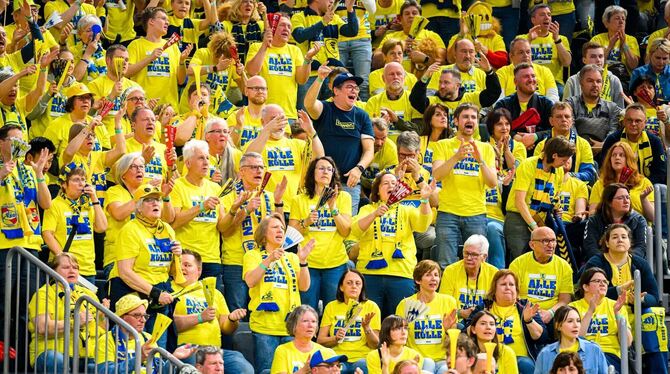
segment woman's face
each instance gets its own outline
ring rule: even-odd
[[[500,117],[500,119],[494,124],[493,128],[494,132],[493,137],[494,135],[494,139],[498,140],[507,135],[509,135],[511,127],[511,125],[509,121],[508,121],[506,117]]]
[[[297,324],[295,328],[295,338],[306,338],[310,339],[315,336],[318,329],[317,321],[318,321],[317,317],[310,311],[306,311],[300,316]]]
[[[642,100],[645,104],[647,100],[643,99],[644,98],[648,98],[653,99],[655,95],[655,89],[654,85],[649,82],[646,81],[642,83],[636,88],[634,93],[636,97]]]
[[[279,219],[275,218],[271,218],[267,228],[265,236],[267,245],[273,245],[278,248],[283,243],[284,237],[284,228],[282,223]]]
[[[240,15],[244,17],[250,17],[252,14],[256,6],[256,4],[254,0],[242,0],[240,3]]]
[[[473,330],[478,339],[487,342],[493,341],[496,331],[496,323],[494,318],[488,315],[484,315],[479,318],[476,324],[474,325]]]
[[[581,325],[581,319],[579,315],[576,311],[572,310],[568,314],[566,318],[559,326],[559,330],[562,336],[572,339],[577,339]]]
[[[314,177],[316,183],[325,186],[329,186],[331,182],[332,178],[334,174],[334,167],[329,161],[325,160],[320,160],[315,164]]]
[[[585,296],[588,295],[597,295],[603,297],[605,296],[609,283],[604,274],[600,273],[601,272],[596,272],[591,278],[588,284],[582,285],[585,292]]]
[[[159,120],[161,124],[166,125],[171,123],[173,118],[176,116],[176,113],[172,106],[167,106],[160,115]]]
[[[62,186],[68,198],[73,199],[77,199],[83,194],[83,190],[86,185],[86,177],[82,175],[71,175],[67,180]]]
[[[82,144],[81,143],[80,150],[81,150],[87,153],[93,150],[95,144],[96,136],[95,132],[89,132],[86,138]]]
[[[173,11],[173,12],[176,17],[181,19],[186,17],[188,14],[190,7],[191,0],[172,0],[171,4]]]
[[[341,284],[340,289],[347,299],[359,300],[360,295],[362,291],[363,281],[360,276],[356,273],[352,272],[348,272],[344,277],[342,285]]]
[[[498,280],[496,284],[495,300],[498,303],[508,304],[516,302],[517,298],[516,286],[514,277],[511,275],[506,275]]]
[[[142,158],[137,158],[132,161],[127,171],[123,175],[122,177],[125,184],[133,188],[137,188],[144,180],[145,165]]]
[[[431,127],[433,128],[440,129],[444,129],[448,127],[449,126],[448,121],[448,116],[446,112],[442,109],[440,108],[436,108],[434,113],[431,119]]]
[[[408,331],[407,325],[404,325],[401,327],[390,330],[390,339],[392,344],[405,345],[407,341]]]
[[[617,190],[611,202],[611,208],[612,212],[617,214],[622,215],[629,212],[631,208],[631,202],[629,193],[625,188],[621,188]]]
[[[88,113],[91,107],[91,101],[92,103],[91,95],[83,95],[74,97],[73,108],[73,112],[80,115],[84,115]]]
[[[397,183],[397,180],[395,176],[391,174],[385,174],[382,178],[379,185],[378,189],[378,193],[381,201],[386,202]]]
[[[70,284],[73,284],[77,282],[79,275],[79,267],[73,263],[69,258],[63,258],[60,263],[55,270],[60,275]]]
[[[612,151],[610,160],[612,168],[616,172],[620,172],[626,165],[627,158],[625,153],[622,147],[615,147]]]
[[[435,292],[439,286],[440,280],[440,274],[438,269],[434,269],[427,272],[421,277],[419,284],[420,290],[432,292]]]
[[[630,249],[631,244],[627,229],[621,228],[616,228],[610,232],[609,237],[607,241],[607,245],[609,252],[616,253],[627,253]]]
[[[82,41],[85,44],[89,44],[93,39],[93,34],[92,27],[93,29],[93,24],[91,24],[82,29],[78,31]]]
[[[183,254],[181,260],[182,267],[181,268],[183,274],[189,284],[193,283],[199,279],[200,274],[200,270],[197,265],[195,257],[191,254]]]
[[[386,57],[386,63],[395,62],[402,63],[403,59],[403,50],[401,45],[397,45],[390,50],[389,50],[385,57]]]
[[[605,22],[606,29],[611,32],[620,31],[624,31],[626,24],[626,15],[622,13],[615,13],[610,16],[609,21]]]
[[[151,219],[156,219],[160,218],[162,210],[162,204],[160,198],[156,194],[152,196],[148,196],[144,198],[140,206],[140,213],[145,217]]]
[[[70,61],[70,65],[67,72],[66,71],[66,75],[72,75],[74,68],[74,57],[72,53],[68,51],[64,51],[59,54],[58,58],[66,61]]]
[[[578,374],[579,372],[577,368],[571,360],[570,365],[563,367],[557,369],[557,374]]]

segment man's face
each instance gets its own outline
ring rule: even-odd
[[[459,133],[466,136],[472,136],[475,130],[478,125],[478,112],[473,109],[466,109],[461,111],[459,115],[455,120]]]
[[[245,88],[245,94],[254,105],[262,105],[266,102],[267,98],[267,85],[265,81],[262,77],[258,76],[253,77],[248,79],[247,84]]]
[[[281,17],[279,22],[275,33],[273,37],[273,41],[276,37],[276,39],[284,43],[288,42],[290,38],[292,25],[290,20],[286,17]]]
[[[122,319],[126,322],[138,332],[143,332],[147,319],[146,309],[144,305],[141,305],[136,308],[123,315]]]
[[[374,152],[376,153],[380,151],[384,145],[388,135],[388,130],[380,130],[374,126],[373,125],[374,137]]]
[[[134,130],[137,135],[149,137],[152,137],[155,131],[155,122],[156,122],[154,113],[150,110],[141,110],[136,117],[136,121],[134,125]]]
[[[600,72],[591,70],[585,73],[580,81],[581,88],[583,93],[586,98],[593,100],[599,97],[602,91],[603,80]]]
[[[405,76],[405,72],[400,64],[394,63],[384,68],[383,78],[387,91],[396,92],[402,89],[404,81]]]
[[[624,124],[625,130],[628,135],[635,136],[639,136],[643,130],[645,126],[646,120],[646,116],[645,112],[640,110],[634,109],[630,109],[625,112],[624,117]]]
[[[245,183],[252,186],[257,186],[261,184],[263,178],[264,172],[265,167],[262,159],[260,158],[251,157],[246,159],[244,164],[240,166],[240,179]]]
[[[573,117],[572,112],[568,107],[563,109],[556,109],[550,118],[550,123],[553,128],[558,132],[564,134],[568,133],[572,126],[573,122]]]
[[[113,70],[117,74],[123,75],[126,71],[128,66],[129,56],[127,51],[122,50],[118,49],[120,50],[116,50],[112,58],[107,60],[106,63],[109,70]],[[123,68],[120,72],[116,72],[115,69],[114,65],[114,61],[116,58],[120,58],[124,60]]]
[[[586,64],[592,64],[596,65],[601,68],[604,68],[605,57],[603,48],[593,48],[586,51],[586,56],[583,57],[583,62]]]
[[[204,361],[202,365],[196,365],[196,369],[203,374],[224,373],[224,364],[223,357],[219,354],[207,354]]]
[[[10,154],[11,152],[11,148],[12,140],[13,138],[20,139],[22,138],[22,131],[18,129],[11,129],[13,130],[9,130],[6,139],[0,141],[2,152],[6,154]]]
[[[441,97],[446,97],[450,99],[454,99],[458,96],[458,92],[460,87],[460,80],[449,73],[445,73],[440,75],[439,83],[438,92]]]
[[[537,82],[534,70],[531,67],[519,70],[515,75],[514,80],[517,90],[527,95],[533,94],[537,89]]]
[[[546,29],[548,28],[552,21],[551,11],[550,8],[541,8],[536,10],[534,14],[531,18],[531,23],[532,21],[533,26],[541,26]]]
[[[555,233],[551,229],[544,227],[536,230],[531,236],[531,241],[530,245],[537,260],[544,262],[550,258],[554,254],[556,245],[557,244],[556,239]]]
[[[517,65],[524,62],[527,63],[532,63],[532,57],[530,45],[527,41],[521,41],[515,43],[510,56],[511,62],[512,60],[513,65]]]
[[[475,61],[476,52],[474,46],[472,42],[466,39],[461,39],[463,40],[458,41],[456,45],[455,64],[463,71],[469,69]]]

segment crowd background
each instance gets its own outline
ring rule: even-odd
[[[77,349],[83,366],[105,372],[128,369],[139,359],[144,366],[152,346],[161,346],[202,372],[277,373],[338,371],[350,373],[544,373],[621,371],[620,333],[633,340],[633,273],[642,273],[643,373],[667,373],[668,346],[664,304],[646,256],[647,228],[665,228],[666,148],[670,139],[670,3],[653,0],[477,1],[443,0],[290,0],[275,2],[248,0],[104,0],[0,1],[0,249],[0,285],[9,280],[33,296],[6,306],[3,286],[0,291],[0,313],[32,336],[15,338],[17,357],[26,357],[34,370],[59,372]],[[117,325],[103,330],[90,309],[79,314],[85,322],[66,348],[60,285],[29,282],[24,268],[5,269],[8,251],[19,246],[49,265],[70,284],[73,302],[82,294],[99,300],[142,335],[142,357],[134,357],[131,346],[110,343],[97,335],[130,333]],[[231,349],[231,337],[240,330],[252,331],[253,356]],[[490,369],[486,349],[491,342],[495,364]],[[172,322],[163,334],[153,334],[165,325],[165,315]]]

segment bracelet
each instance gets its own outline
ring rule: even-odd
[[[91,202],[91,205],[94,206],[96,205],[100,205],[100,201],[94,201],[96,202]]]
[[[423,204],[428,204],[429,202],[429,200],[427,199],[420,199],[420,203]]]
[[[198,321],[199,324],[204,322],[202,318],[202,313],[198,313],[197,315]]]
[[[561,44],[562,43],[562,39],[559,37],[559,38],[556,42],[556,39],[554,42],[557,46],[557,44]]]
[[[81,58],[79,62],[84,62],[87,64],[85,65],[90,65],[90,61],[86,59],[82,58]]]
[[[334,217],[338,216],[339,214],[339,210],[336,208],[335,208],[331,210],[331,216]]]
[[[555,314],[554,310],[550,308],[549,310],[548,308],[548,312],[551,314],[552,318],[553,318]]]
[[[47,67],[41,67],[40,70],[40,72],[45,73],[49,70],[48,69]]]
[[[316,77],[318,78],[316,79],[319,83],[323,83],[324,81],[325,80],[320,77]]]
[[[36,178],[37,183],[44,183],[46,181],[45,178]]]
[[[162,200],[163,202],[168,203],[172,200],[170,198],[169,196],[167,197],[163,197]]]
[[[299,264],[301,268],[308,267],[308,263],[301,263]]]
[[[415,181],[415,182],[417,185],[420,184],[425,181],[424,177],[421,175],[418,180]]]
[[[305,224],[305,220],[304,219],[300,219],[302,220],[299,220],[299,224],[302,228],[303,229],[307,229],[307,228]]]
[[[240,129],[236,127],[233,130],[233,132],[239,135],[242,133],[242,129]]]
[[[357,164],[356,167],[357,168],[358,168],[361,173],[364,173],[365,171],[365,166],[364,168],[361,164]]]
[[[282,202],[278,203],[276,203],[273,205],[277,208],[281,208],[284,207],[284,203]]]
[[[318,134],[316,131],[312,137],[312,139],[316,139],[314,138],[318,137]]]
[[[534,320],[533,321],[532,317],[530,321],[525,321],[524,319],[524,324],[531,324]]]
[[[160,297],[160,295],[162,291],[158,288],[154,286],[153,286],[149,294],[150,298],[153,300],[157,302]]]
[[[427,77],[425,74],[423,77],[422,75],[421,82],[424,82],[422,83],[427,84],[430,78],[431,77]]]
[[[303,66],[307,65],[311,65],[311,64],[313,60],[314,59],[304,59],[304,63]]]
[[[123,134],[123,129],[116,129],[116,127],[114,131],[115,133],[116,134]]]
[[[268,267],[261,262],[259,265],[264,271],[267,271],[268,269]]]
[[[533,222],[529,224],[528,227],[533,230],[537,228],[538,226],[536,222]]]
[[[228,213],[232,216],[234,217],[237,213],[239,211],[239,207],[238,209],[234,211],[230,210],[229,211]]]

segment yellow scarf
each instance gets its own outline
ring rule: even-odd
[[[273,291],[276,277],[280,277],[282,271],[287,283],[289,307],[285,314],[289,313],[300,304],[300,296],[297,283],[297,275],[295,270],[288,259],[286,254],[270,266],[265,272],[260,284],[260,302],[255,311],[278,312],[282,310],[274,298]],[[261,252],[262,259],[266,259],[268,255],[264,247]]]

